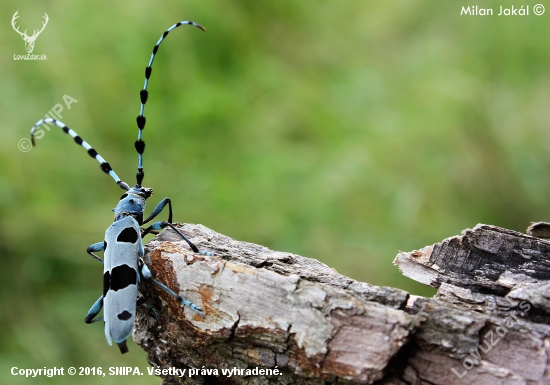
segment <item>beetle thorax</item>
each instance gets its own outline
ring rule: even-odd
[[[135,218],[137,222],[141,225],[143,221],[143,215],[146,203],[146,199],[153,194],[153,190],[149,188],[138,186],[129,189],[127,193],[123,194],[119,202],[113,211],[115,214],[115,221],[123,218],[127,216],[131,216]]]

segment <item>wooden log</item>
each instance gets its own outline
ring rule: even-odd
[[[400,384],[550,384],[550,279],[550,243],[527,235],[491,226],[479,225],[463,234],[417,251],[399,254],[395,261],[406,276],[438,288],[438,294],[432,299],[412,296],[400,289],[374,286],[355,281],[315,260],[232,239],[199,225],[187,225],[179,227],[199,248],[219,253],[215,258],[193,254],[173,231],[164,231],[146,246],[146,261],[157,278],[203,309],[205,318],[183,307],[172,297],[149,285],[142,285],[144,296],[150,307],[142,305],[138,309],[134,339],[148,354],[148,360],[163,378],[163,384],[323,384],[327,383]]]

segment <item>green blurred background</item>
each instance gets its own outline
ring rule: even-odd
[[[499,17],[460,16],[461,3],[437,1],[145,1],[3,1],[0,7],[0,116],[0,383],[27,384],[103,383],[108,384],[160,384],[158,377],[63,377],[26,379],[9,375],[11,367],[27,368],[83,366],[137,366],[146,371],[145,354],[131,342],[129,354],[123,356],[105,343],[101,324],[85,325],[82,318],[102,291],[102,266],[84,253],[87,246],[102,239],[121,191],[90,157],[57,128],[52,127],[30,152],[18,151],[18,140],[28,137],[31,126],[59,102],[63,105],[62,120],[93,145],[127,183],[134,184],[137,158],[133,145],[144,70],[155,42],[166,28],[185,18],[202,23],[208,32],[181,26],[163,44],[155,61],[146,113],[145,185],[156,189],[147,212],[164,196],[173,198],[175,221],[199,223],[232,237],[321,260],[347,276],[376,285],[395,286],[416,294],[431,295],[435,292],[402,276],[391,262],[399,250],[409,251],[434,243],[481,222],[523,231],[531,220],[550,220],[547,195],[550,184],[550,54],[548,14],[543,15],[531,16]],[[39,28],[45,11],[50,22],[37,40],[33,54],[47,54],[46,61],[16,61],[12,56],[25,54],[24,42],[9,24],[17,9],[21,30]],[[498,9],[513,2],[485,1],[477,5]],[[63,94],[79,100],[66,109]]]

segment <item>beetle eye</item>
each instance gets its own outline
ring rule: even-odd
[[[120,199],[121,200],[127,197],[129,195],[126,193],[122,195]]]

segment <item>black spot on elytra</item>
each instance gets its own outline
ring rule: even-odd
[[[130,243],[136,243],[138,239],[138,234],[135,228],[131,227],[128,227],[121,231],[117,238],[118,243],[119,242]],[[130,200],[131,202],[134,200]]]
[[[110,275],[109,271],[106,271],[104,274],[104,280],[103,291],[104,299],[110,287]]]
[[[107,243],[108,242],[104,241],[104,251],[108,250],[107,249]]]
[[[125,310],[121,313],[117,315],[118,319],[125,321],[131,318],[132,317],[131,313]]]
[[[137,285],[137,271],[126,264],[114,267],[111,272],[111,276],[110,289],[114,291],[126,288],[130,285]]]

